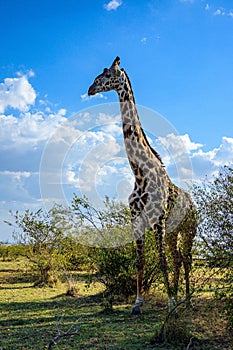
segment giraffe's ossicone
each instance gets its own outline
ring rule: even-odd
[[[89,96],[101,92],[115,90],[119,97],[122,120],[122,124],[125,146],[129,162],[135,177],[135,186],[129,198],[129,204],[131,212],[131,217],[132,227],[137,246],[137,261],[136,265],[137,273],[137,295],[135,304],[132,310],[132,314],[136,314],[141,312],[140,308],[143,303],[143,273],[145,261],[144,256],[145,228],[149,229],[154,231],[156,248],[157,247],[159,263],[163,276],[169,300],[168,304],[170,308],[174,307],[177,298],[180,270],[183,262],[186,285],[186,297],[188,302],[190,293],[189,277],[191,265],[191,251],[193,242],[196,232],[196,213],[190,195],[172,183],[167,174],[162,161],[159,155],[150,145],[142,128],[137,111],[136,105],[130,81],[128,76],[124,70],[120,68],[120,58],[116,57],[110,68],[105,68],[101,74],[97,76],[88,91]],[[171,254],[173,270],[172,276],[169,276],[166,250],[169,249]]]

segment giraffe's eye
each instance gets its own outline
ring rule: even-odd
[[[111,74],[109,73],[108,72],[105,76],[108,78],[110,78]]]

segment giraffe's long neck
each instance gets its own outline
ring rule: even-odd
[[[142,164],[150,159],[157,159],[158,163],[162,163],[159,154],[151,148],[144,132],[141,126],[131,85],[128,76],[124,71],[125,76],[124,83],[123,82],[117,91],[119,97],[122,119],[122,124],[125,144],[126,150],[131,167],[136,177],[140,176],[140,172],[143,177],[142,170]]]

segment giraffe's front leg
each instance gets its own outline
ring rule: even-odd
[[[135,188],[133,192],[129,198],[129,202],[131,214],[131,220],[133,232],[136,242],[136,247],[137,259],[136,264],[137,286],[137,295],[136,300],[131,312],[132,315],[136,315],[141,313],[141,309],[140,309],[143,304],[142,289],[143,291],[143,276],[145,260],[144,254],[145,232],[145,226],[146,228],[144,214],[140,205],[139,196],[137,189],[137,185],[135,183]]]
[[[144,254],[144,242],[145,240],[144,235],[141,238],[136,240],[137,252],[137,260],[136,264],[137,274],[137,295],[136,300],[131,312],[132,315],[136,315],[141,313],[141,307],[143,304],[142,290],[143,288],[143,274],[145,261]]]

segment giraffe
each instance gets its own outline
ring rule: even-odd
[[[89,88],[88,95],[94,95],[99,92],[103,92],[115,90],[118,94],[122,119],[122,124],[125,147],[129,162],[135,178],[135,185],[133,190],[129,197],[129,204],[131,215],[132,228],[136,243],[137,258],[136,262],[137,284],[137,294],[135,303],[132,309],[132,314],[139,314],[144,301],[143,296],[143,274],[145,263],[144,251],[145,235],[146,229],[153,230],[155,237],[156,246],[158,253],[159,264],[163,277],[168,297],[168,308],[170,312],[173,309],[177,301],[178,285],[181,266],[183,263],[186,285],[186,293],[187,301],[190,294],[189,277],[191,265],[191,250],[196,231],[195,210],[190,195],[179,188],[171,182],[165,170],[162,160],[159,155],[150,145],[142,128],[138,114],[130,80],[124,69],[120,68],[120,58],[116,57],[109,69],[105,68],[102,73],[96,77],[93,83]],[[168,266],[168,260],[166,254],[167,246],[172,257],[173,275],[169,279]]]

